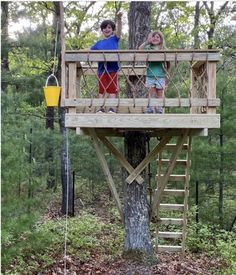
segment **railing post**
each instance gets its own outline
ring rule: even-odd
[[[192,65],[191,70],[191,98],[202,98],[206,97],[205,92],[205,82],[206,72],[204,72],[206,69],[206,63],[201,61],[197,61]],[[190,113],[202,113],[206,112],[199,107],[191,107],[190,109]]]
[[[206,91],[207,99],[211,98],[214,99],[216,98],[216,62],[209,62],[211,61],[207,62],[207,68],[206,66],[207,74]],[[216,107],[207,107],[207,114],[215,114],[216,112]]]
[[[68,64],[69,75],[68,80],[68,97],[72,99],[76,99],[77,95],[76,80],[77,82],[77,66],[76,62],[73,62]],[[76,113],[76,108],[74,107],[70,107],[69,109],[69,113]]]

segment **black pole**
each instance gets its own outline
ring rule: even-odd
[[[199,221],[199,182],[197,179],[196,184],[196,222],[198,225]]]
[[[72,176],[72,214],[71,212],[72,216],[74,216],[74,212],[75,198],[75,171],[73,171]]]

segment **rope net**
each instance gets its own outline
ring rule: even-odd
[[[79,79],[77,79],[77,85],[79,86],[80,94],[77,99],[89,99],[86,104],[81,103],[76,105],[76,112],[81,113],[90,113],[97,112],[101,107],[106,109],[111,106],[111,99],[109,102],[109,92],[99,96],[99,88],[105,91],[112,86],[118,90],[116,97],[112,102],[118,113],[144,113],[149,106],[158,104],[158,107],[165,107],[165,113],[189,113],[191,108],[196,113],[206,113],[209,102],[207,94],[208,70],[207,72],[208,56],[206,53],[205,61],[197,62],[194,56],[194,51],[190,60],[186,61],[178,60],[178,54],[176,51],[174,61],[166,61],[166,55],[164,51],[164,59],[160,61],[149,60],[149,52],[146,56],[145,60],[140,60],[134,52],[133,59],[129,61],[125,61],[121,60],[119,52],[117,52],[117,62],[119,67],[118,76],[118,82],[115,78],[114,74],[110,73],[109,68],[109,55],[102,53],[103,59],[104,69],[102,73],[98,75],[98,62],[91,61],[91,52],[87,52],[87,60],[79,62],[78,71]],[[153,82],[159,90],[163,89],[162,96],[153,96],[151,92],[152,87],[147,84],[147,76],[152,78]],[[158,63],[162,70],[165,77],[158,77],[153,70]],[[125,104],[123,99],[127,98],[131,99]],[[206,99],[201,101],[196,104],[196,99]],[[102,79],[106,75],[106,86]],[[140,97],[147,100],[140,103]],[[211,107],[216,107],[213,102]],[[66,98],[71,98],[68,94]]]

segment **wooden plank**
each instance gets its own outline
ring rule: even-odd
[[[185,190],[175,189],[164,189],[164,191],[163,195],[174,196],[183,196],[185,192]]]
[[[188,145],[187,158],[187,162],[185,170],[186,177],[185,184],[184,189],[185,187],[184,205],[183,223],[183,227],[182,232],[183,232],[182,241],[182,251],[184,254],[185,250],[186,235],[187,227],[187,217],[188,205],[189,187],[190,176],[191,160],[192,141],[192,136],[190,135],[188,139]]]
[[[160,218],[158,222],[163,225],[183,225],[183,219],[179,218]]]
[[[170,176],[168,180],[170,182],[178,182],[185,181],[186,177],[186,175],[173,175],[175,174],[171,175]],[[161,180],[164,176],[164,174],[161,174],[160,177]],[[158,176],[157,174],[156,176]]]
[[[162,245],[158,245],[158,251],[161,252],[181,252],[182,250],[182,246],[178,246]]]
[[[184,61],[219,61],[220,57],[219,52],[214,52],[204,51],[200,52],[194,51],[190,52],[186,51],[185,52],[176,50],[177,51],[124,51],[126,52],[120,51],[89,51],[65,52],[65,61],[68,62],[77,62],[75,61],[92,62],[105,61],[109,60],[110,62],[135,61],[135,62],[142,61]]]
[[[89,131],[92,138],[93,143],[99,160],[103,170],[108,183],[112,194],[116,203],[117,207],[121,217],[122,222],[124,223],[124,216],[121,203],[111,174],[105,158],[101,150],[99,145],[98,138],[94,129],[90,129]]]
[[[202,115],[194,114],[66,114],[65,119],[65,126],[71,128],[83,127],[88,128],[114,128],[135,129],[170,128],[198,129],[209,128],[220,128],[220,114],[200,114]]]
[[[98,136],[99,138],[103,143],[103,144],[107,146],[107,147],[115,157],[119,160],[122,165],[128,172],[128,173],[132,173],[134,169],[121,153],[117,150],[109,140],[103,136]],[[144,181],[144,179],[140,176],[139,175],[136,179],[136,181],[140,184],[142,184]]]
[[[125,75],[124,74],[128,76],[129,75],[146,75],[147,68],[146,66],[142,66],[138,64],[134,64],[134,66],[130,66],[124,65],[122,63],[121,68],[118,72],[118,75],[123,76],[121,75]],[[98,67],[97,66],[93,66],[91,67],[87,65],[83,65],[82,69],[83,71],[83,75],[87,75],[94,76],[94,72],[97,72]]]
[[[216,98],[216,62],[207,62],[207,86],[207,98]],[[215,114],[216,112],[216,108],[209,106],[208,105],[207,112],[209,114]]]
[[[170,152],[171,152],[176,148],[176,144],[168,144],[166,145],[164,150]],[[184,144],[182,148],[182,150],[187,150],[188,148],[188,144]]]
[[[161,199],[163,194],[163,192],[168,181],[169,177],[173,170],[175,166],[177,158],[182,149],[182,147],[185,141],[188,134],[188,130],[186,130],[184,135],[181,137],[179,137],[177,142],[176,149],[172,154],[169,165],[167,168],[165,175],[165,176],[158,187],[155,191],[153,198],[151,216],[153,215],[160,204]]]
[[[166,132],[166,131],[171,132],[171,135],[174,136],[178,136],[183,134],[183,129],[146,129],[150,137],[160,137],[165,136]],[[125,129],[117,128],[96,128],[96,131],[98,135],[107,136],[113,136],[122,137],[124,136],[124,132],[128,130]],[[191,135],[194,136],[208,136],[205,134],[205,130],[207,129],[191,129]],[[76,130],[76,134],[79,135],[89,135],[88,128],[83,128],[77,127]],[[131,129],[130,127],[129,131],[136,131],[136,129]]]
[[[177,160],[176,161],[176,165],[186,165],[187,161],[188,160],[179,159]],[[163,164],[169,164],[170,163],[170,159],[163,159],[161,160]]]
[[[161,139],[160,143],[157,145],[156,146],[144,159],[133,171],[126,179],[127,184],[128,183],[132,183],[137,177],[147,166],[151,161],[155,159],[158,153],[162,150],[166,143],[170,140],[172,136],[171,135],[167,133],[167,135]]]
[[[182,237],[182,232],[160,232],[162,231],[158,232],[158,237],[162,238],[166,238],[170,239],[168,238],[174,239],[178,239]]]
[[[78,106],[87,107],[99,107],[103,105],[105,107],[133,107],[135,104],[135,107],[147,107],[148,105],[153,107],[157,106],[172,107],[201,107],[205,106],[214,107],[220,107],[220,98],[213,98],[215,99],[209,98],[208,100],[205,98],[190,98],[192,99],[184,98],[167,98],[163,99],[151,98],[152,99],[144,98],[134,98],[136,99],[128,98],[108,98],[104,100],[103,98],[81,98],[77,99],[73,97],[65,100],[65,106],[72,107],[80,107]]]
[[[76,63],[69,63],[68,67],[69,71],[69,78],[68,83],[69,87],[68,90],[68,94],[69,98],[75,98],[77,97],[77,93],[76,88],[77,90],[76,83],[77,77],[76,66],[77,68]],[[72,107],[69,108],[69,113],[76,113],[76,108]]]
[[[165,210],[183,211],[184,209],[184,204],[160,204],[160,209]]]

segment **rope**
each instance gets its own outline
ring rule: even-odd
[[[66,201],[66,210],[65,227],[64,244],[64,274],[66,275],[67,273],[66,265],[67,261],[67,244],[68,226],[68,215],[69,197],[69,168],[68,170],[69,166],[69,149],[68,132],[68,128],[66,128],[66,169],[67,173],[66,182],[66,192],[67,196]]]
[[[56,34],[55,42],[54,53],[54,58],[53,69],[52,74],[54,75],[55,74],[55,70],[56,58],[57,42],[58,38],[58,27],[59,23],[57,20]]]

